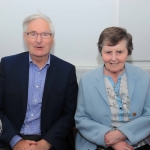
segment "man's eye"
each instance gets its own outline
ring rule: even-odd
[[[30,33],[31,36],[36,36],[38,34],[34,33]]]
[[[47,33],[43,33],[42,36],[49,36],[49,34]]]

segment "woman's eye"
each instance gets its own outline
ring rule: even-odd
[[[105,52],[108,54],[109,54],[112,52],[110,51]]]
[[[123,53],[121,52],[123,51],[118,51],[119,54]]]

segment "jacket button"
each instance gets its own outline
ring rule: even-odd
[[[134,112],[133,111],[132,116],[136,116],[136,112]]]

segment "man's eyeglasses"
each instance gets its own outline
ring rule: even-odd
[[[45,33],[45,32],[38,34],[40,33],[32,32],[25,32],[28,37],[31,38],[35,39],[39,36],[37,35],[40,35],[42,39],[48,39],[52,37],[54,35],[50,33]]]

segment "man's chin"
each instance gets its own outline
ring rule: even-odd
[[[41,54],[31,54],[35,57],[45,57],[49,55],[50,54],[43,54],[39,53]]]
[[[45,59],[43,58],[47,59],[49,55],[50,54],[44,54],[46,55],[42,54],[31,54],[32,59],[33,58],[40,59]]]

